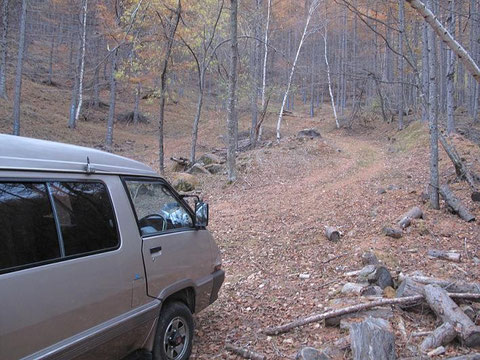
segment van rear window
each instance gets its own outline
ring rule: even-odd
[[[60,258],[60,249],[53,214],[48,195],[46,184],[42,183],[0,183],[0,270],[18,267],[23,265],[37,263],[49,260]]]
[[[119,241],[113,209],[106,187],[102,182],[52,182],[41,183],[28,182],[22,183],[0,183],[0,273],[13,271],[54,261],[66,259],[114,249],[119,246]]]

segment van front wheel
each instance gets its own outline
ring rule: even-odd
[[[173,302],[165,305],[160,314],[158,323],[153,352],[153,358],[156,360],[185,360],[189,358],[192,350],[193,330],[194,326],[192,314],[187,306],[181,302]]]

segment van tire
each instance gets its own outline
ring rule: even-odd
[[[194,324],[192,314],[188,307],[184,303],[176,301],[165,304],[161,310],[157,326],[157,330],[155,336],[154,346],[152,354],[154,360],[187,360],[190,356],[192,349],[194,330]]]

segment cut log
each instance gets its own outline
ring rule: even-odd
[[[425,338],[420,347],[422,351],[426,352],[429,350],[437,348],[437,347],[446,345],[453,341],[457,335],[457,332],[452,324],[448,322],[444,323]]]
[[[303,326],[311,323],[321,321],[330,318],[361,311],[381,306],[397,304],[408,304],[415,303],[424,298],[421,294],[412,296],[399,298],[387,298],[376,300],[371,302],[349,306],[341,309],[337,309],[297,319],[289,323],[283,325],[266,328],[262,331],[267,335],[278,335],[289,331],[297,327]],[[448,293],[449,296],[456,299],[480,300],[480,293]]]
[[[325,227],[325,234],[328,240],[329,240],[333,242],[337,242],[340,240],[341,234],[336,228],[332,227]]]
[[[435,278],[428,277],[422,276],[410,276],[405,278],[409,278],[410,280],[419,284],[428,285],[436,285],[442,288],[450,293],[480,293],[480,283],[451,280],[443,280]],[[404,297],[405,296],[410,296],[415,293],[405,293]]]
[[[461,254],[456,252],[448,251],[443,251],[441,250],[429,249],[427,255],[430,258],[446,260],[457,262],[461,262]]]
[[[403,229],[411,225],[411,220],[416,219],[423,218],[423,211],[418,207],[414,207],[411,209],[406,213],[402,216],[398,223],[398,226]]]
[[[227,343],[225,346],[225,349],[237,355],[246,359],[257,360],[265,360],[267,359],[265,355],[246,349]]]
[[[401,229],[394,228],[390,227],[384,227],[383,230],[383,232],[386,236],[394,238],[401,238],[403,234]]]
[[[459,356],[447,358],[443,360],[480,360],[480,353],[475,353],[477,354],[471,354]]]
[[[476,326],[471,320],[448,295],[446,291],[439,287],[434,285],[427,285],[424,290],[425,292],[425,298],[430,307],[443,322],[449,322],[454,326],[458,333],[459,337],[466,346],[473,347],[480,346],[480,327]]]
[[[397,289],[396,293],[396,297],[398,298],[411,296],[418,295],[423,295],[423,291],[424,285],[414,281],[411,277],[406,277],[400,284]]]
[[[351,324],[350,329],[351,346],[354,360],[376,360],[380,359],[385,360],[392,360],[396,359],[395,350],[395,339],[390,325],[386,320],[375,318],[370,317],[359,323],[355,323]]]
[[[461,218],[467,222],[475,221],[475,218],[467,209],[461,202],[453,193],[447,185],[442,185],[440,189],[440,193],[444,199],[448,206],[449,210],[456,214]]]

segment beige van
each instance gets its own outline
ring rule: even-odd
[[[224,277],[218,248],[206,227],[208,223],[208,205],[198,200],[194,211],[175,190],[149,167],[129,159],[88,148],[0,134],[0,359],[120,359],[133,355],[156,359],[182,360],[190,357],[193,337],[193,314],[203,309],[216,300]]]

